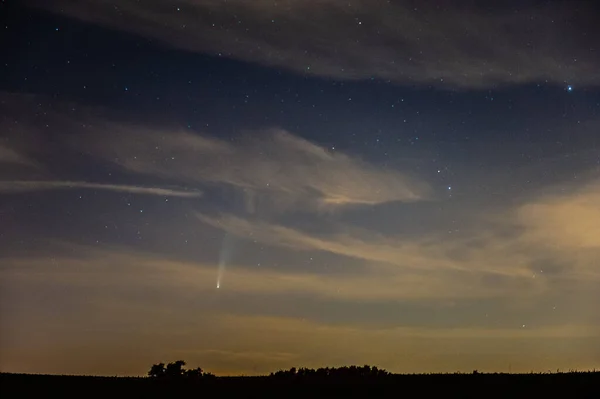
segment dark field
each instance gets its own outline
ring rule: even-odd
[[[375,397],[404,398],[422,397],[441,398],[545,398],[552,397],[575,398],[600,398],[600,371],[551,374],[442,374],[420,375],[393,375],[375,378],[355,378],[350,380],[301,378],[283,379],[272,377],[217,377],[209,380],[195,381],[161,381],[149,378],[66,376],[11,374],[3,373],[0,377],[0,394],[1,398],[44,397],[110,398],[114,397],[135,398],[161,397],[260,398],[320,398],[330,397],[353,398],[371,398]]]

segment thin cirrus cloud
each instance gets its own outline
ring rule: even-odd
[[[346,2],[335,0],[287,0],[278,2],[234,0],[183,0],[171,5],[160,0],[120,2],[119,6],[108,0],[52,1],[28,0],[31,4],[80,19],[154,38],[177,48],[253,62],[267,66],[280,67],[299,73],[346,79],[384,79],[403,84],[422,84],[471,88],[483,88],[495,85],[547,81],[559,84],[599,84],[600,78],[597,73],[598,56],[594,50],[593,35],[589,35],[589,43],[580,44],[583,39],[579,33],[582,25],[594,30],[592,2],[579,2],[577,9],[555,1],[545,4],[519,1],[480,5],[475,2],[462,2],[440,5],[429,2],[369,0]]]
[[[157,178],[164,182],[186,187],[225,186],[232,188],[243,198],[248,210],[267,209],[279,210],[293,208],[329,210],[347,206],[380,204],[387,202],[411,202],[429,198],[432,191],[428,183],[401,171],[370,163],[358,157],[327,148],[280,129],[267,129],[240,134],[233,140],[218,139],[205,134],[185,132],[167,127],[159,129],[111,121],[110,117],[86,114],[87,110],[80,107],[78,113],[59,111],[50,112],[44,116],[66,132],[80,130],[84,121],[86,136],[64,134],[62,143],[80,153],[88,154],[105,162],[116,164],[129,173]],[[49,189],[69,186],[70,182],[57,184],[43,183],[5,184],[4,190],[26,190],[28,186]],[[19,112],[35,104],[29,97],[8,95],[9,102]],[[25,129],[31,143],[42,133],[40,127],[32,125]],[[52,170],[52,164],[47,164],[44,169]],[[7,152],[10,156],[14,160],[16,155]]]
[[[259,220],[250,220],[232,215],[222,215],[216,218],[196,212],[196,217],[202,222],[241,237],[250,237],[263,243],[295,250],[308,251],[323,251],[342,256],[360,259],[378,265],[376,268],[395,272],[399,270],[429,272],[451,271],[456,272],[489,273],[512,276],[531,275],[522,267],[523,261],[518,259],[518,254],[503,254],[510,257],[510,262],[505,258],[500,262],[495,261],[492,254],[500,249],[493,236],[480,233],[481,237],[487,237],[478,248],[469,248],[467,240],[453,240],[446,236],[436,237],[435,233],[423,240],[413,239],[401,239],[365,231],[358,231],[336,235],[317,236],[289,227]],[[448,254],[459,252],[463,255],[459,261],[451,258]],[[487,258],[487,262],[481,261]]]
[[[233,142],[185,132],[168,132],[120,127],[119,132],[128,132],[120,136],[119,141],[103,140],[100,134],[91,149],[99,156],[116,163],[128,171],[189,184],[222,184],[238,190],[245,198],[249,209],[253,210],[262,199],[272,206],[287,207],[300,205],[306,208],[329,208],[350,205],[372,205],[386,202],[401,201],[411,202],[427,198],[430,192],[429,185],[398,171],[372,165],[360,159],[336,151],[332,151],[282,130],[270,130],[239,137]],[[87,135],[88,143],[76,143],[87,147],[92,137]]]
[[[120,192],[135,194],[191,198],[197,198],[202,196],[202,193],[198,191],[187,191],[156,187],[143,187],[139,186],[95,183],[80,181],[32,181],[23,180],[19,181],[0,181],[0,193],[19,193],[33,191],[60,190],[71,189],[87,189]]]
[[[310,254],[320,251],[363,261],[365,265],[364,271],[357,276],[326,278],[319,276],[309,286],[322,287],[324,292],[331,291],[324,295],[346,297],[348,291],[356,295],[364,292],[369,294],[360,300],[397,300],[403,298],[423,300],[435,298],[504,298],[508,297],[538,298],[548,293],[553,282],[543,276],[532,279],[531,265],[535,259],[534,254],[523,251],[521,239],[500,240],[494,232],[477,231],[470,237],[459,239],[433,233],[422,239],[412,239],[383,236],[374,232],[357,231],[340,234],[318,236],[288,227],[262,221],[251,221],[231,215],[223,215],[219,218],[196,214],[200,221],[243,238],[250,238],[264,244]],[[222,281],[226,285],[232,276],[229,269]],[[477,239],[477,245],[470,244]],[[341,295],[336,289],[343,290]]]
[[[495,219],[493,225],[485,225],[486,216],[482,215],[480,226],[469,232],[454,236],[432,233],[423,238],[396,238],[365,231],[344,229],[344,234],[316,235],[286,226],[262,220],[251,220],[236,216],[225,214],[218,217],[197,213],[197,218],[202,222],[241,237],[250,237],[265,244],[300,251],[323,251],[346,257],[356,258],[367,262],[374,272],[387,274],[390,282],[404,273],[429,274],[444,273],[446,279],[454,278],[459,286],[469,287],[472,283],[496,288],[522,284],[533,292],[543,292],[551,287],[559,287],[563,279],[598,281],[600,274],[595,266],[600,253],[600,214],[597,209],[600,198],[597,182],[559,196],[544,194],[516,207],[497,211],[502,215],[501,220]],[[564,265],[559,268],[551,265]]]
[[[0,143],[0,164],[4,163],[7,164],[14,164],[24,166],[34,166],[35,162],[30,159],[26,156],[19,152],[11,148]]]

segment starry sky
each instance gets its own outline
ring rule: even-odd
[[[219,375],[262,374],[284,368],[373,364],[393,372],[547,371],[600,368],[600,57],[599,7],[593,1],[508,1],[258,0],[79,0],[2,0],[0,7],[0,297],[0,370],[35,373],[143,375],[152,363],[181,359]]]

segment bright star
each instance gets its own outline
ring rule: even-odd
[[[570,85],[567,86],[567,91],[570,92],[574,91],[573,90],[573,87]]]

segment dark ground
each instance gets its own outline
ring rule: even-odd
[[[109,398],[188,397],[233,398],[304,398],[327,397],[360,398],[387,397],[402,398],[425,397],[430,398],[542,398],[556,397],[569,398],[600,398],[600,372],[578,372],[554,374],[443,374],[421,375],[398,375],[369,379],[365,378],[346,381],[328,379],[320,381],[299,378],[285,380],[269,377],[218,377],[209,380],[193,381],[161,381],[145,378],[64,376],[16,374],[1,373],[0,378],[0,398],[45,397]]]

